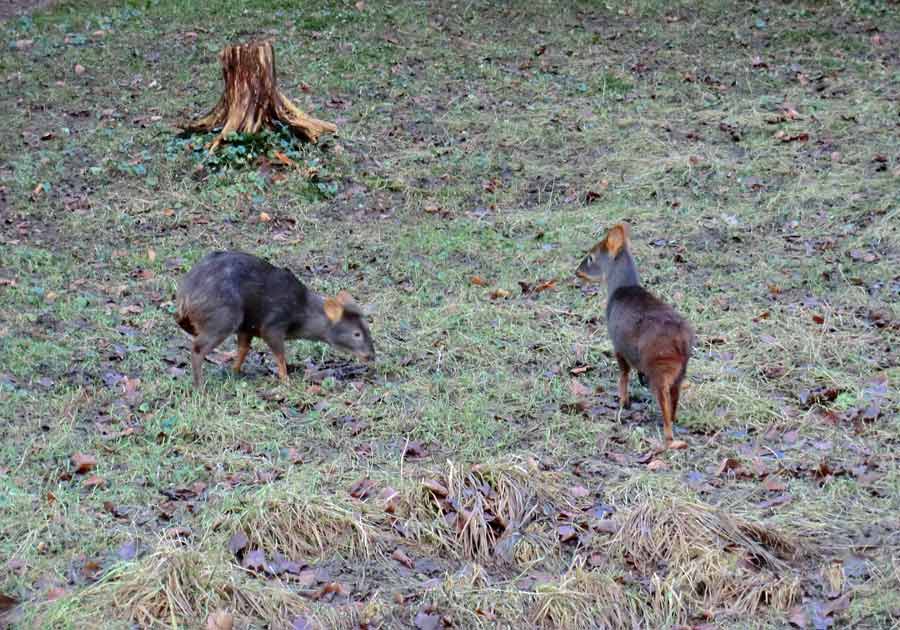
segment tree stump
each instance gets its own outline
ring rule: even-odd
[[[263,126],[274,127],[274,122],[281,122],[302,138],[315,144],[322,133],[333,133],[338,129],[334,124],[308,116],[277,89],[273,46],[271,41],[264,40],[226,47],[219,55],[222,64],[225,90],[215,107],[205,116],[180,126],[185,132],[208,132],[218,129],[222,129],[210,145],[210,151],[214,151],[226,136],[232,132],[245,133],[257,133]]]

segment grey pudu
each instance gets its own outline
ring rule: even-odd
[[[232,334],[236,334],[238,350],[233,366],[235,373],[239,372],[249,350],[253,337],[261,337],[275,355],[280,380],[287,381],[287,366],[285,356],[285,340],[299,338],[322,342],[355,355],[363,361],[371,361],[376,354],[364,314],[345,290],[332,297],[322,297],[307,288],[290,270],[278,268],[255,256],[238,251],[210,252],[181,279],[176,296],[176,320],[179,326],[194,337],[192,353],[193,384],[198,387],[202,384],[202,364],[205,356]]]

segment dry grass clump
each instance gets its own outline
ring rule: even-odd
[[[330,498],[294,496],[269,496],[261,499],[258,503],[242,513],[234,530],[241,529],[247,534],[252,546],[270,552],[278,552],[297,560],[330,553],[339,553],[351,557],[369,557],[380,545],[388,534],[361,512]]]
[[[117,618],[125,618],[140,628],[169,627],[199,627],[200,622],[205,620],[208,613],[218,608],[230,598],[230,578],[228,565],[220,557],[218,563],[207,554],[169,539],[163,539],[152,553],[137,562],[122,565],[112,571],[100,583],[84,592],[78,611],[96,619],[103,618],[105,610],[112,609]]]
[[[499,462],[466,468],[449,462],[444,473],[425,480],[410,503],[413,507],[408,527],[421,540],[437,545],[457,557],[481,561],[495,560],[529,563],[538,561],[555,547],[555,535],[536,521],[547,513],[555,513],[554,500],[555,485],[552,476],[527,467],[519,462]]]
[[[615,576],[597,571],[586,571],[582,563],[578,563],[554,581],[537,586],[534,601],[531,610],[531,621],[536,625],[555,628],[607,628],[612,629],[638,627],[644,616],[642,610],[644,605],[635,593],[625,588]]]
[[[764,525],[743,520],[702,504],[671,499],[644,502],[627,513],[616,536],[609,543],[609,548],[650,579],[649,608],[660,623],[683,623],[691,616],[715,611],[719,614],[753,614],[765,607],[784,610],[800,597],[800,581],[787,562],[798,554],[798,544],[788,536]]]

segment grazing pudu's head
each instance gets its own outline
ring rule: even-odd
[[[323,307],[329,326],[325,333],[325,341],[335,347],[353,354],[363,361],[368,361],[374,359],[375,355],[374,345],[363,313],[348,292],[342,290],[334,297],[326,297],[323,302]]]
[[[629,252],[630,244],[629,239],[630,227],[625,223],[620,223],[613,226],[601,241],[594,245],[582,261],[576,271],[577,277],[593,282],[603,282],[609,279],[615,266],[621,262],[632,268],[634,264]]]

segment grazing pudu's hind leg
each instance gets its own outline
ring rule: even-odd
[[[251,335],[247,333],[239,332],[237,336],[237,354],[234,360],[232,369],[235,374],[240,373],[242,365],[251,348]]]
[[[630,400],[628,388],[628,383],[631,367],[623,356],[617,353],[615,356],[620,369],[620,373],[618,381],[618,391],[620,403],[620,408],[624,408],[626,409],[630,407]]]
[[[223,342],[228,335],[228,332],[211,335],[205,331],[199,334],[194,340],[192,350],[192,365],[194,386],[198,388],[202,385],[202,365],[204,360],[208,353]]]
[[[652,383],[652,391],[659,405],[663,419],[663,431],[666,448],[677,449],[685,448],[687,444],[680,440],[674,440],[673,427],[676,415],[680,392],[680,383],[665,373],[657,382]]]

